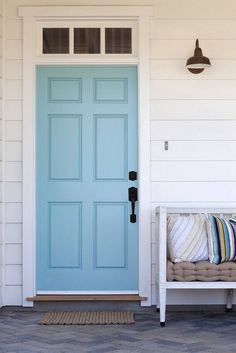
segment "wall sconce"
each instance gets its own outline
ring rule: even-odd
[[[210,66],[211,64],[209,58],[203,56],[201,48],[199,46],[199,42],[197,38],[194,52],[194,56],[190,57],[187,61],[186,66],[189,71],[194,74],[198,74],[204,71],[204,69]]]

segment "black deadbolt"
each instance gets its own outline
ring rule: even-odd
[[[133,181],[137,180],[137,172],[135,171],[130,171],[129,174],[129,180]]]

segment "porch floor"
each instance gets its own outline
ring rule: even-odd
[[[236,329],[236,312],[229,313],[195,312],[173,312],[167,314],[167,322],[165,327],[159,327],[159,314],[151,312],[149,313],[139,313],[135,314],[136,323],[132,325],[90,326],[41,326],[37,324],[38,320],[43,316],[43,312],[16,312],[3,310],[0,314],[0,352],[9,353],[32,353],[36,352],[49,353],[140,353],[176,353],[180,352],[191,353],[218,353],[222,352],[231,353],[235,353],[236,341],[235,335]]]

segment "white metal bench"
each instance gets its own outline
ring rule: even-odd
[[[178,208],[157,207],[156,211],[157,227],[156,232],[157,236],[156,243],[156,255],[157,277],[157,295],[158,301],[157,306],[160,310],[160,325],[165,326],[166,306],[166,291],[170,289],[227,289],[227,308],[229,311],[232,307],[232,301],[233,289],[236,289],[236,282],[226,282],[222,281],[208,282],[195,281],[189,282],[171,281],[167,281],[167,218],[168,214],[185,214],[208,213],[223,217],[236,216],[236,208]]]

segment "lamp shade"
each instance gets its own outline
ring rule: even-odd
[[[202,72],[203,70],[211,65],[209,58],[203,56],[201,48],[199,46],[199,42],[197,38],[196,42],[194,54],[195,55],[191,57],[187,60],[186,65],[187,69],[192,73],[197,74]]]

